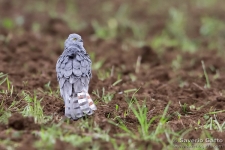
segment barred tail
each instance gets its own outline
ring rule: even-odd
[[[65,102],[65,114],[68,118],[72,118],[72,119],[76,120],[86,115],[91,115],[93,114],[96,109],[97,111],[97,109],[90,96],[87,92],[81,92],[76,94],[75,94],[72,96],[67,98],[67,100]]]
[[[78,98],[78,102],[80,105],[81,110],[86,114],[90,114],[88,113],[92,112],[91,115],[95,109],[96,111],[97,109],[94,103],[93,102],[93,101],[90,96],[87,92],[82,92],[77,94]]]

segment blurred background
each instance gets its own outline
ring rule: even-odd
[[[225,37],[225,6],[223,0],[191,0],[187,1],[171,0],[164,1],[162,0],[141,0],[137,1],[133,0],[117,0],[113,1],[105,0],[89,0],[83,1],[73,0],[61,1],[63,0],[35,1],[24,0],[18,1],[0,0],[0,25],[1,41],[8,33],[21,35],[26,32],[33,32],[40,35],[46,34],[55,36],[58,39],[62,38],[63,40],[67,37],[69,33],[76,32],[81,34],[86,38],[112,39],[116,39],[137,46],[149,45],[156,51],[161,53],[167,49],[171,48],[184,51],[195,52],[199,49],[216,49],[222,53],[225,45],[224,39]]]

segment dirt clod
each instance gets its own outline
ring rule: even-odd
[[[8,125],[9,127],[14,129],[17,130],[39,130],[40,128],[40,126],[34,122],[34,118],[32,117],[23,117],[20,113],[16,113],[14,114],[10,117],[8,121]]]

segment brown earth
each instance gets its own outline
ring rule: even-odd
[[[132,130],[137,132],[138,121],[132,113],[124,117],[124,113],[128,108],[127,100],[132,98],[132,92],[127,95],[119,93],[129,89],[139,89],[135,96],[141,105],[145,99],[148,110],[148,119],[163,114],[165,108],[170,101],[169,109],[167,114],[168,120],[168,125],[175,131],[203,126],[207,121],[204,117],[205,114],[214,111],[225,110],[225,98],[224,94],[225,76],[225,59],[224,55],[220,55],[217,50],[209,50],[205,45],[205,40],[201,44],[201,49],[196,53],[181,52],[176,48],[168,47],[163,54],[157,53],[157,50],[148,45],[140,47],[136,47],[126,42],[126,37],[133,36],[127,28],[125,33],[113,39],[107,40],[97,39],[93,38],[94,30],[89,22],[93,17],[98,18],[98,21],[104,23],[104,17],[101,16],[102,12],[98,8],[104,2],[92,0],[90,3],[85,1],[77,1],[77,6],[81,15],[80,18],[86,20],[87,27],[77,32],[84,38],[84,44],[88,53],[92,52],[96,53],[95,63],[99,60],[104,60],[103,67],[99,70],[106,70],[110,72],[114,65],[114,75],[102,81],[98,77],[98,71],[93,70],[93,77],[90,84],[90,93],[98,89],[101,95],[103,86],[107,93],[115,94],[114,99],[107,104],[99,100],[97,96],[92,93],[92,99],[98,99],[97,104],[98,109],[92,117],[102,130],[110,129],[109,135],[122,132],[119,128],[107,122],[118,116],[124,120],[126,125]],[[45,86],[50,80],[52,91],[56,91],[58,85],[56,77],[55,66],[57,59],[62,52],[63,48],[63,42],[70,32],[74,32],[64,20],[60,17],[53,18],[45,14],[46,12],[40,13],[28,11],[19,8],[24,7],[21,2],[16,5],[10,1],[2,0],[0,3],[0,17],[14,17],[19,14],[25,16],[26,20],[23,26],[19,26],[11,30],[7,30],[0,26],[0,35],[4,38],[0,40],[0,72],[7,73],[11,82],[14,87],[13,95],[5,95],[1,94],[0,98],[6,110],[11,105],[13,101],[18,101],[15,106],[19,109],[23,109],[25,106],[24,97],[20,94],[23,90],[33,95],[33,91],[36,91],[39,99],[43,98],[41,104],[44,108],[44,114],[56,116],[55,121],[64,114],[64,105],[62,100],[59,95],[50,95],[45,92],[49,90]],[[0,124],[0,139],[4,139],[8,138],[21,144],[18,149],[34,149],[32,143],[39,139],[33,135],[32,131],[40,129],[40,125],[35,124],[33,119],[28,117],[23,117],[14,110],[10,110],[13,114],[6,125]],[[141,10],[145,8],[145,4],[135,7],[131,16],[132,20],[148,22],[144,20],[151,16],[152,25],[148,38],[150,39],[164,28],[167,17],[164,13],[146,14]],[[192,32],[199,30],[199,18],[201,14],[200,10],[194,9],[190,12],[196,17],[191,27],[190,37],[198,37],[201,35]],[[145,150],[151,145],[154,149],[161,149],[163,145],[158,145],[150,141],[136,141],[137,145],[143,145]],[[201,63],[202,59],[204,61],[211,85],[211,89],[204,88],[206,82]],[[210,9],[204,12],[209,15],[215,15],[219,18],[224,20],[225,16],[221,13],[220,9]],[[74,149],[71,145],[62,141],[58,140],[55,145],[55,149]],[[175,70],[171,65],[172,61],[177,58],[179,54],[182,58],[181,67]],[[187,138],[192,139],[199,138],[199,134],[204,130],[198,129],[187,134]],[[15,132],[22,129],[22,135],[18,139],[12,135],[4,133],[10,128]],[[42,24],[39,32],[32,32],[32,22],[44,23]],[[213,131],[209,131],[214,138],[219,138],[225,140],[224,133]],[[225,119],[225,113],[218,113],[216,117],[219,123],[223,123]],[[103,149],[112,149],[112,145],[106,142],[99,140]],[[142,58],[138,73],[135,66],[138,56]],[[117,80],[117,74],[121,74],[122,82],[114,86],[111,85]],[[57,9],[63,13],[65,10],[63,3],[59,2]],[[154,121],[151,129],[154,130],[158,124],[158,120]],[[114,9],[120,5],[121,1],[115,1]],[[185,111],[179,106],[184,104],[188,106]],[[85,11],[87,6],[92,6],[89,11]],[[0,89],[6,89],[6,85],[1,85]],[[76,122],[70,122],[71,126],[75,126]],[[125,138],[120,138],[122,142],[128,140]],[[180,119],[178,119],[177,113],[181,114]],[[134,76],[137,78],[133,81],[131,77]],[[115,110],[117,104],[120,110]],[[190,109],[191,104],[196,108]],[[27,1],[27,7],[31,4]],[[199,119],[201,122],[200,126],[198,123]]]

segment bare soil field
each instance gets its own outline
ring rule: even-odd
[[[48,1],[32,2],[27,0],[17,1],[0,0],[0,72],[7,75],[7,80],[0,85],[1,116],[0,131],[0,149],[15,149],[22,150],[45,149],[104,149],[184,149],[180,147],[172,147],[176,145],[181,146],[187,143],[179,139],[217,139],[221,141],[205,142],[188,142],[192,146],[199,143],[203,146],[210,145],[207,149],[225,149],[225,54],[225,30],[220,30],[220,24],[209,29],[204,24],[204,17],[213,18],[225,23],[224,7],[223,2],[218,0],[213,4],[198,5],[193,1],[182,3],[174,0],[169,2],[151,1],[105,1],[101,0],[81,1]],[[64,102],[60,96],[56,76],[55,65],[64,48],[64,41],[70,33],[79,33],[83,38],[85,47],[93,62],[93,76],[91,80],[89,91],[98,109],[93,116],[75,121],[64,119]],[[152,120],[150,127],[146,131],[149,135],[141,132],[141,122],[131,107],[135,103],[146,111],[146,120]],[[30,115],[25,113],[28,105],[34,108],[35,104],[29,102],[28,97],[40,102],[43,114]],[[181,10],[186,13],[185,29],[179,29],[183,22],[175,19],[183,16],[177,10]],[[50,134],[50,130],[60,130],[61,132],[45,139],[42,130]],[[68,134],[80,136],[71,141],[65,138]],[[205,28],[211,31],[204,34]],[[214,26],[215,21],[208,26]],[[218,29],[218,34],[213,32]]]

